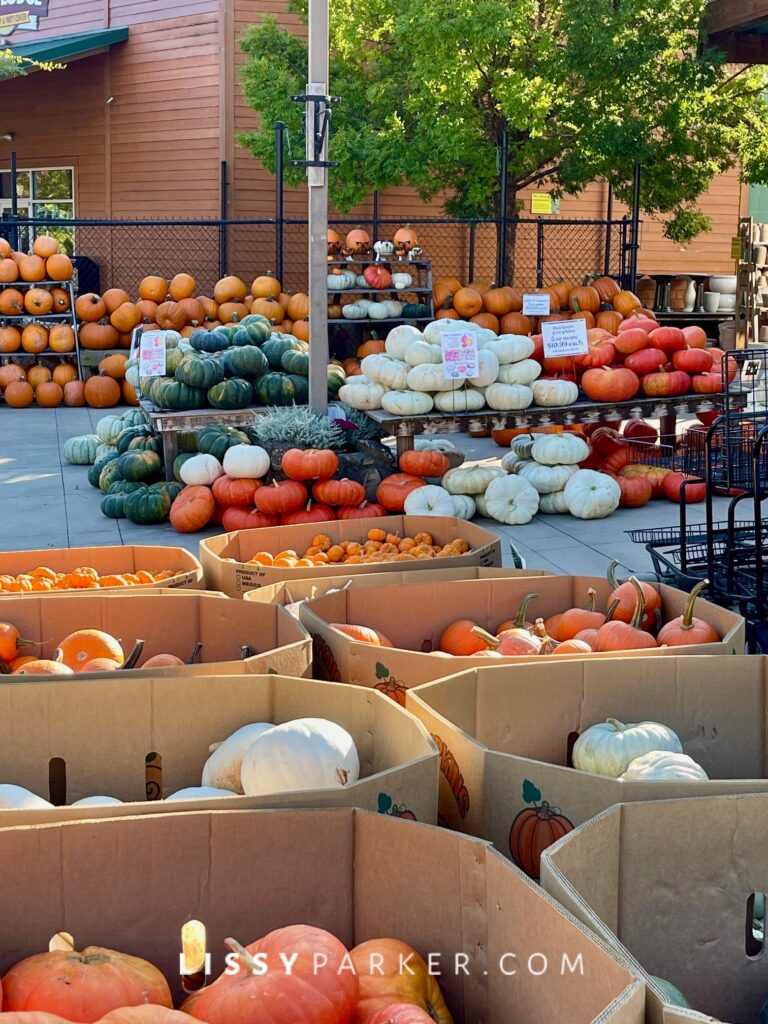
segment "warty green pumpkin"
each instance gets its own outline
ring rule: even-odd
[[[262,351],[252,343],[246,346],[230,348],[222,354],[222,360],[227,376],[239,377],[249,380],[255,380],[268,371],[269,365],[266,357]]]
[[[227,410],[246,408],[253,401],[253,391],[250,383],[242,378],[230,378],[214,385],[208,391],[208,400],[211,407]]]
[[[163,465],[162,460],[156,452],[150,451],[141,451],[129,450],[118,457],[116,471],[121,479],[131,481],[147,481],[161,473]]]
[[[251,444],[250,440],[247,434],[238,429],[216,424],[212,424],[199,431],[197,441],[197,448],[200,453],[214,455],[221,463],[228,448],[238,444]]]
[[[224,368],[222,360],[213,355],[199,354],[187,354],[177,368],[174,375],[176,380],[195,388],[208,389],[224,379]]]

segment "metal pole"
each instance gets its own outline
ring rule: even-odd
[[[608,276],[611,271],[612,233],[613,203],[613,191],[612,186],[609,182],[608,189],[606,215],[607,220],[606,227],[604,267],[604,276]]]
[[[636,162],[634,166],[632,211],[631,226],[630,266],[629,271],[630,276],[629,287],[633,292],[636,286],[639,240],[640,198],[641,170],[639,162]]]
[[[508,131],[505,127],[501,134],[500,173],[500,204],[498,232],[496,276],[496,284],[501,287],[505,282],[507,255],[507,213],[508,191]]]
[[[378,190],[374,190],[373,195],[373,213],[372,234],[374,242],[379,240],[380,201],[380,195]]]
[[[472,282],[475,278],[476,239],[476,222],[471,222],[469,230],[469,238],[468,275],[467,280]]]
[[[309,404],[316,412],[325,413],[327,409],[327,367],[329,356],[327,313],[327,241],[328,219],[328,168],[309,166],[307,170],[309,198],[308,221],[309,247],[310,366],[309,375]],[[308,39],[308,78],[307,95],[327,96],[329,92],[329,0],[309,0]],[[316,123],[314,103],[308,102],[306,106],[307,148],[307,161],[315,160],[315,133],[321,126]],[[328,133],[325,132],[319,159],[327,162]]]
[[[227,275],[228,255],[228,247],[227,228],[226,224],[228,209],[228,197],[227,164],[223,159],[220,164],[220,213],[219,242],[219,274],[221,278]]]
[[[536,268],[537,279],[536,284],[537,288],[543,287],[545,251],[544,225],[544,221],[540,219],[537,222],[537,255],[536,259],[537,263]]]
[[[275,125],[275,269],[274,273],[278,281],[283,282],[283,267],[284,245],[283,233],[284,227],[284,136],[285,124],[279,120]]]
[[[9,242],[14,250],[18,249],[18,227],[17,223],[18,213],[17,180],[17,155],[15,149],[10,155],[11,195],[11,209],[12,223],[10,233],[11,236]]]

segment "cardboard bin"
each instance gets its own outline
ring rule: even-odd
[[[137,584],[129,588],[131,592],[147,593],[155,589],[185,588],[204,589],[202,565],[193,554],[181,547],[142,545],[88,547],[0,552],[0,575],[18,575],[28,573],[38,567],[45,566],[57,572],[69,573],[78,568],[90,566],[101,575],[132,573],[142,570],[154,572],[173,569],[175,576],[157,583]],[[99,588],[100,593],[126,593],[126,587]],[[0,597],[17,597],[20,595],[0,593]],[[54,591],[56,595],[72,591]],[[36,597],[47,592],[35,592]]]
[[[53,658],[59,641],[76,630],[90,628],[104,630],[120,640],[127,657],[138,638],[146,641],[138,666],[158,653],[172,653],[186,661],[199,641],[203,644],[198,664],[160,669],[132,669],[130,673],[156,676],[179,675],[205,675],[271,671],[286,675],[300,676],[308,674],[311,663],[311,641],[300,623],[283,607],[233,602],[221,594],[197,591],[150,591],[141,595],[128,595],[119,590],[106,594],[100,591],[55,595],[28,595],[10,597],[2,602],[2,618],[16,626],[24,637],[40,645],[23,651],[44,658]],[[250,648],[252,653],[243,658],[243,645]],[[124,679],[128,673],[121,670],[120,677]]]
[[[606,578],[551,575],[535,579],[503,578],[468,580],[423,584],[418,576],[405,586],[377,590],[374,601],[369,593],[349,589],[310,600],[300,610],[300,619],[313,637],[315,677],[378,687],[387,680],[390,689],[402,696],[403,689],[478,666],[477,657],[436,657],[429,652],[439,649],[441,634],[452,621],[468,617],[493,633],[500,623],[516,615],[523,597],[532,591],[538,595],[528,606],[528,620],[559,613],[573,606],[586,606],[588,588],[597,590],[597,608],[604,609],[612,589]],[[643,655],[696,654],[743,654],[745,642],[744,618],[707,601],[697,601],[695,615],[715,625],[722,638],[721,643],[682,648],[661,648],[644,651]],[[394,649],[384,649],[356,641],[329,626],[333,623],[364,624],[381,631],[396,645]],[[682,613],[688,594],[662,584],[663,613],[666,620]],[[538,656],[494,660],[493,665],[538,662]],[[637,651],[589,655],[591,661],[637,655]],[[560,655],[557,660],[581,661],[584,655]]]
[[[641,977],[647,973],[668,980],[684,993],[693,1010],[661,1006],[656,989],[649,990],[647,1024],[678,1024],[715,1019],[732,1024],[754,1024],[768,996],[768,965],[765,954],[765,910],[755,912],[754,895],[768,893],[768,796],[762,794],[619,805],[609,809],[566,836],[542,855],[542,885],[596,934],[601,936]]]
[[[768,743],[765,736],[765,708],[768,697],[768,658],[756,656],[624,659],[618,674],[615,663],[588,659],[577,663],[558,658],[517,666],[513,672],[503,668],[481,668],[418,687],[406,693],[406,706],[422,720],[441,750],[440,818],[448,827],[486,838],[533,877],[538,877],[538,858],[533,847],[522,842],[522,829],[534,827],[538,849],[615,803],[768,791]],[[703,766],[711,780],[702,782],[617,780],[568,768],[574,741],[587,727],[610,718],[626,722],[657,721],[677,731],[686,753]]]
[[[207,588],[238,598],[248,591],[284,581],[290,582],[309,579],[318,575],[351,576],[374,573],[401,572],[412,573],[427,569],[501,566],[501,541],[498,536],[470,522],[450,517],[387,516],[373,519],[360,519],[296,526],[283,526],[234,532],[203,539],[200,543],[200,555]],[[316,566],[301,568],[272,567],[246,563],[255,554],[264,551],[274,554],[289,548],[303,554],[317,533],[323,533],[335,541],[347,540],[361,541],[366,539],[368,531],[377,527],[402,537],[425,531],[431,533],[437,543],[445,544],[454,539],[463,538],[471,545],[471,550],[463,556],[407,561],[349,565],[329,565],[324,569]]]
[[[88,795],[110,795],[127,802],[123,806],[57,807],[53,810],[0,811],[0,826],[20,821],[32,822],[221,807],[222,798],[228,807],[355,806],[432,823],[436,821],[439,767],[436,749],[422,723],[381,695],[362,688],[349,688],[275,675],[158,678],[116,677],[110,675],[99,679],[48,677],[49,681],[19,681],[0,685],[0,781],[23,786],[51,801],[71,803]],[[246,723],[265,721],[279,724],[301,717],[327,718],[347,729],[355,741],[361,764],[361,779],[348,787],[254,797],[213,798],[203,801],[165,803],[157,797],[201,784],[201,773],[212,743],[221,741]],[[54,779],[49,779],[49,767],[53,758],[60,760]]]
[[[327,929],[350,949],[360,942],[384,936],[398,937],[431,961],[456,1024],[552,1024],[643,1024],[645,987],[606,948],[484,843],[418,823],[400,821],[354,809],[201,812],[0,829],[0,973],[30,954],[46,949],[51,935],[62,929],[72,933],[78,946],[103,945],[146,958],[164,972],[179,1003],[180,929],[191,918],[204,923],[214,978],[224,970],[225,938],[233,935],[245,944],[285,925],[303,923]],[[466,974],[455,966],[457,955],[466,956]]]

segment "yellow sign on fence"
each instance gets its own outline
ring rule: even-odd
[[[553,211],[552,197],[550,193],[532,193],[531,198],[531,213],[546,214],[551,214]]]
[[[742,242],[740,236],[733,236],[731,242],[731,258],[735,260],[740,260],[742,257]]]

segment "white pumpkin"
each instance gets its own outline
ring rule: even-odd
[[[476,506],[476,511],[482,516],[486,518],[490,518],[484,493],[483,495],[477,495],[473,496]]]
[[[435,408],[442,412],[471,412],[478,411],[485,406],[485,397],[482,391],[472,388],[458,390],[439,392],[434,396]]]
[[[363,274],[361,274],[356,276],[355,280],[355,284],[357,288],[369,289],[370,287]]]
[[[256,796],[305,790],[336,789],[351,785],[359,779],[359,758],[352,735],[336,723],[321,718],[303,718],[270,728],[256,739],[245,752],[241,768],[241,780],[243,791],[246,795]]]
[[[570,514],[580,519],[597,519],[607,517],[618,507],[621,496],[620,486],[614,479],[606,474],[586,469],[579,469],[572,475],[565,486],[564,491]]]
[[[546,514],[568,514],[568,509],[567,504],[563,490],[540,495],[539,511]]]
[[[125,378],[131,386],[136,390],[139,386],[139,364],[137,359],[129,359],[125,365]]]
[[[532,385],[534,396],[534,400],[537,405],[544,407],[556,407],[574,404],[578,398],[578,387],[574,382],[560,379],[536,380]]]
[[[531,457],[543,465],[574,465],[586,459],[589,454],[589,447],[584,438],[575,433],[566,431],[561,433],[541,435],[535,439],[531,449]]]
[[[96,449],[94,462],[99,460],[105,457],[117,454],[117,445],[99,444]]]
[[[437,364],[442,362],[442,352],[440,347],[429,344],[419,339],[411,343],[405,353],[404,358],[405,363],[410,367],[412,367],[423,364]]]
[[[76,807],[83,806],[95,806],[116,805],[124,803],[117,798],[104,795],[92,795],[94,796],[85,797],[73,802],[70,806]]]
[[[429,485],[417,488],[409,493],[405,499],[404,510],[406,515],[443,516],[454,517],[455,509],[452,496],[443,486]]]
[[[411,344],[416,341],[425,341],[425,336],[416,328],[407,324],[401,324],[394,328],[389,332],[385,341],[385,351],[390,357],[401,360],[405,358],[405,353]]]
[[[392,286],[398,291],[404,291],[412,285],[413,279],[411,275],[405,272],[396,272],[392,274]]]
[[[11,784],[0,784],[0,810],[19,810],[52,808],[53,804],[41,798],[25,788]]]
[[[386,302],[379,302],[371,301],[368,308],[368,318],[375,320],[384,320],[390,317],[390,311]]]
[[[506,473],[499,467],[485,466],[479,465],[477,466],[459,467],[447,470],[442,479],[442,484],[452,495],[461,494],[475,495],[484,493],[491,482],[496,479],[506,477]]]
[[[351,271],[342,271],[339,273],[327,275],[327,286],[329,291],[343,291],[350,288],[354,288],[357,283],[357,277],[355,273]]]
[[[673,730],[662,724],[650,721],[626,724],[612,718],[606,721],[590,726],[576,740],[572,753],[573,764],[576,769],[594,774],[617,778],[624,772],[632,761],[651,751],[667,751],[682,753],[683,749],[679,738]]]
[[[523,460],[517,452],[510,450],[502,457],[501,466],[508,474],[514,472],[517,464]]]
[[[385,393],[382,399],[382,408],[392,415],[406,416],[421,415],[431,412],[434,404],[431,396],[427,393],[401,390],[393,390]]]
[[[169,802],[237,796],[238,794],[232,791],[215,787],[199,786],[201,787],[187,787],[177,791],[165,798],[165,802]]]
[[[365,356],[360,364],[363,375],[376,382],[382,384],[387,390],[400,390],[406,387],[408,367],[402,360],[395,359],[385,354],[378,353]]]
[[[510,444],[510,448],[523,459],[531,459],[532,448],[534,443],[537,439],[546,435],[536,432],[521,434],[513,438]]]
[[[407,372],[406,384],[409,389],[414,391],[427,392],[451,391],[462,387],[463,383],[461,379],[454,380],[445,377],[442,363],[438,364],[432,363],[424,363],[413,367]]]
[[[122,418],[118,415],[111,414],[101,418],[98,422],[95,431],[100,443],[114,445],[120,433],[124,428],[124,424]]]
[[[647,781],[673,780],[682,781],[706,781],[709,777],[701,766],[686,754],[659,750],[655,750],[634,759],[628,766],[625,772],[618,777],[621,782],[630,780]]]
[[[500,372],[500,367],[497,357],[491,349],[487,348],[479,351],[478,356],[478,372],[477,376],[470,378],[468,383],[478,388],[484,388],[493,383],[499,378]]]
[[[543,465],[531,460],[528,464],[519,467],[516,471],[517,475],[529,482],[540,495],[563,491],[567,482],[576,471],[576,467],[565,465],[555,466]]]
[[[236,793],[242,793],[241,782],[241,763],[244,755],[252,743],[267,730],[274,727],[274,723],[257,722],[245,725],[231,734],[223,742],[212,745],[210,755],[203,766],[201,780],[202,786],[229,790]]]
[[[182,482],[188,485],[198,485],[211,486],[218,478],[224,474],[224,470],[220,462],[211,454],[197,454],[184,462],[179,472]]]
[[[508,364],[501,366],[498,375],[499,382],[507,384],[519,384],[530,386],[535,382],[542,372],[542,365],[533,359],[524,359],[517,362]]]
[[[530,357],[536,348],[530,337],[517,335],[506,334],[499,336],[484,347],[496,355],[500,365],[508,364],[521,361]]]
[[[481,350],[487,348],[489,344],[497,339],[498,335],[493,331],[489,329],[480,327],[474,324],[472,326],[473,332],[477,338],[478,348]]]
[[[421,451],[437,451],[442,452],[457,451],[456,447],[450,440],[442,438],[436,439],[425,437],[416,437],[414,443],[415,449]]]
[[[89,434],[70,437],[64,444],[62,451],[65,462],[71,465],[92,465],[99,457],[99,452],[103,446],[96,434]]]
[[[533,403],[533,392],[528,386],[514,384],[510,385],[499,383],[493,383],[486,388],[485,397],[487,405],[492,409],[502,411],[510,411],[523,410]]]
[[[491,482],[486,490],[484,497],[488,515],[496,521],[511,525],[522,525],[530,521],[538,511],[539,496],[536,490],[525,480],[517,475],[506,475]]]
[[[428,323],[423,330],[423,334],[426,341],[431,344],[440,345],[440,339],[443,332],[450,332],[463,331],[467,329],[477,332],[476,325],[471,325],[467,322],[454,320],[445,318]]]
[[[354,409],[363,411],[382,408],[382,400],[386,390],[384,386],[361,376],[347,378],[351,383],[345,383],[338,391],[339,400]]]
[[[470,495],[451,495],[454,508],[453,515],[457,518],[464,520],[470,520],[474,517],[476,510],[476,502]]]
[[[536,465],[533,459],[529,459],[519,458],[517,462],[512,466],[511,473],[516,474],[520,474],[523,469],[529,466]]]
[[[387,308],[389,318],[394,319],[401,316],[404,304],[397,300],[390,299],[386,299],[382,302]]]
[[[257,445],[238,444],[228,448],[224,455],[223,464],[224,471],[229,477],[236,478],[258,479],[264,477],[270,469],[271,463],[270,457],[266,450]]]

